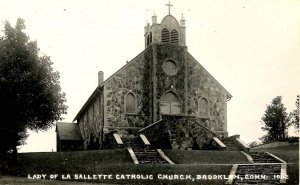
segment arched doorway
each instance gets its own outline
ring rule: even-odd
[[[181,104],[179,99],[177,95],[174,93],[170,91],[166,93],[160,98],[160,113],[163,114],[167,114],[171,115],[176,114],[180,114],[181,112]]]

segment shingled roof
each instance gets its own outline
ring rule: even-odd
[[[58,133],[60,140],[82,140],[81,133],[80,135],[80,130],[78,124],[74,123],[62,122],[57,122],[56,127],[56,132]]]

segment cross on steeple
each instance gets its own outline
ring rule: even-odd
[[[170,0],[168,3],[168,4],[165,5],[168,6],[169,12],[169,16],[170,14],[170,10],[171,6],[174,6],[170,4]]]

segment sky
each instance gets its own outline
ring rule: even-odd
[[[282,96],[284,104],[289,112],[295,109],[295,102],[297,94],[299,94],[300,46],[300,0],[295,0],[171,0],[171,14],[180,21],[182,14],[186,20],[186,34],[188,51],[234,96],[227,104],[227,126],[229,135],[239,134],[242,140],[248,143],[256,140],[263,135],[261,120],[267,105],[277,96]],[[25,0],[0,0],[0,30],[3,30],[4,21],[8,20],[14,26],[18,17],[25,19],[26,31],[31,40],[37,41],[41,53],[50,56],[53,63],[53,68],[59,72],[61,76],[60,82],[62,91],[66,93],[68,112],[62,121],[71,122],[96,87],[98,71],[104,71],[104,79],[106,79],[116,71],[144,50],[144,28],[147,22],[151,23],[151,16],[155,13],[158,17],[158,23],[168,14],[167,0],[129,0],[115,1],[93,0]],[[33,152],[56,151],[55,127],[45,132],[37,132],[28,131],[30,135],[25,146],[20,147],[20,152]],[[295,135],[295,131],[290,130],[290,135]]]

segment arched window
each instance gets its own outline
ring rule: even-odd
[[[152,42],[152,32],[150,32],[150,38],[149,36],[150,39],[149,44],[153,43]]]
[[[179,40],[178,33],[174,28],[171,32],[171,43],[173,43],[178,44]]]
[[[199,109],[200,117],[202,115],[203,116],[207,116],[208,114],[208,100],[205,98],[201,98],[199,101]]]
[[[170,39],[170,37],[169,30],[166,28],[164,28],[161,33],[161,42],[164,43],[168,43]]]
[[[148,47],[150,43],[150,39],[148,34],[147,39],[147,47]]]
[[[137,113],[136,112],[137,106],[136,97],[133,93],[128,93],[125,97],[125,112],[131,114]]]

